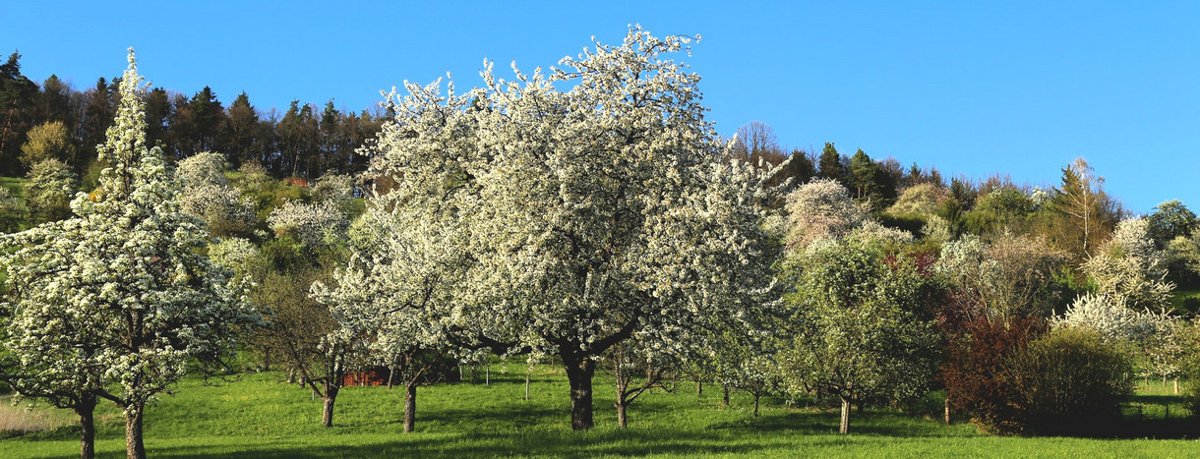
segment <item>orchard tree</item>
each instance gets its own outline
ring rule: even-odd
[[[3,301],[7,315],[12,317],[4,345],[18,360],[17,374],[32,397],[52,393],[55,401],[68,399],[65,393],[86,405],[96,398],[111,400],[123,409],[126,419],[126,445],[129,458],[145,458],[142,435],[145,405],[183,376],[190,361],[218,359],[230,348],[235,329],[254,319],[244,302],[242,284],[232,280],[229,272],[212,264],[200,251],[207,241],[202,223],[180,210],[178,182],[173,179],[158,148],[146,149],[142,80],[130,49],[129,66],[120,83],[121,98],[115,123],[107,132],[107,141],[99,147],[100,157],[108,165],[100,175],[100,190],[90,195],[79,194],[71,205],[76,216],[7,237],[4,261],[12,294]],[[90,447],[85,436],[84,455]],[[91,420],[81,412],[81,422]]]
[[[368,360],[388,366],[393,371],[392,378],[398,375],[406,389],[403,417],[403,432],[411,432],[415,429],[417,387],[451,352],[444,314],[453,308],[459,285],[455,280],[463,278],[466,260],[457,249],[463,247],[463,232],[453,231],[455,219],[443,214],[444,203],[423,199],[431,197],[409,194],[410,187],[396,187],[390,194],[374,196],[367,213],[355,223],[349,238],[353,255],[348,265],[335,271],[331,283],[317,282],[312,285],[312,297],[329,307],[344,334],[364,337]]]
[[[712,171],[723,154],[700,101],[699,77],[667,56],[684,51],[690,39],[679,37],[657,38],[635,27],[618,47],[600,44],[575,58],[564,58],[559,68],[527,74],[516,71],[516,82],[496,79],[488,62],[483,73],[485,86],[463,95],[442,94],[438,86],[407,85],[410,95],[393,105],[397,116],[380,137],[377,159],[406,193],[428,200],[444,200],[450,204],[436,207],[469,237],[461,250],[472,260],[465,276],[439,280],[453,283],[457,298],[446,319],[456,341],[505,353],[533,351],[557,355],[565,367],[571,390],[573,429],[592,428],[592,381],[599,357],[636,334],[661,335],[672,330],[687,330],[709,315],[733,314],[729,306],[712,300],[711,292],[728,276],[750,285],[771,283],[770,278],[738,277],[745,264],[756,264],[759,229],[719,220],[729,195],[710,189]]]
[[[267,274],[254,295],[255,302],[266,311],[268,321],[259,339],[266,356],[279,356],[288,371],[289,381],[309,389],[323,401],[322,424],[332,428],[336,402],[346,374],[364,366],[367,338],[358,330],[341,327],[335,311],[308,294],[311,284],[329,279],[335,269],[346,262],[348,217],[339,201],[319,198],[312,202],[291,200],[274,209],[267,220],[276,237],[264,244],[262,254],[274,269]]]
[[[887,264],[880,242],[874,237],[851,236],[817,245],[799,264],[795,292],[785,297],[790,305],[794,337],[784,354],[784,376],[794,392],[834,398],[841,406],[840,434],[849,433],[851,405],[881,399],[906,402],[924,395],[938,364],[939,342],[928,306],[936,297],[939,287],[934,279],[920,272],[912,260],[898,258]]]

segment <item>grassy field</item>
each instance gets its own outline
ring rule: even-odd
[[[713,386],[698,398],[693,383],[681,383],[674,392],[657,391],[638,400],[631,411],[629,430],[616,430],[610,380],[602,378],[596,383],[596,429],[588,432],[569,431],[566,379],[551,367],[539,368],[534,374],[530,401],[523,400],[523,365],[493,365],[490,385],[479,383],[443,384],[419,390],[417,433],[401,434],[402,389],[347,388],[339,398],[334,428],[320,427],[320,403],[306,391],[280,382],[280,375],[272,373],[248,375],[232,381],[187,380],[147,411],[146,444],[151,457],[230,457],[255,458],[330,457],[529,456],[586,457],[652,456],[897,457],[955,456],[1194,457],[1200,449],[1200,440],[1021,438],[983,435],[968,423],[944,426],[932,417],[910,417],[886,411],[871,411],[853,420],[851,436],[836,435],[837,414],[814,408],[790,408],[769,399],[760,418],[751,417],[749,397],[736,393],[731,409],[719,410],[720,391]],[[10,406],[0,416],[22,427],[20,416],[34,416],[32,428],[50,428],[0,440],[0,457],[69,457],[78,454],[77,437],[69,415],[42,408],[29,412]],[[1143,422],[1133,408],[1130,419],[1143,431],[1137,436],[1176,436],[1188,432],[1200,433],[1200,427],[1182,418],[1186,413],[1162,383],[1152,383],[1139,394]],[[123,457],[122,419],[118,411],[106,405],[98,416],[98,451],[101,457]],[[1171,403],[1172,420],[1161,420],[1163,403]]]

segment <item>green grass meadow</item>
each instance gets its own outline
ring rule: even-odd
[[[334,428],[320,427],[321,404],[307,390],[284,383],[278,373],[251,374],[228,380],[187,379],[147,410],[146,443],[150,457],[259,458],[531,456],[552,457],[695,456],[758,457],[1198,457],[1200,441],[1188,439],[1115,439],[1002,437],[983,434],[964,421],[946,427],[933,415],[915,417],[888,411],[871,411],[852,419],[852,435],[838,436],[836,412],[813,407],[790,407],[775,399],[767,399],[759,418],[751,416],[751,398],[735,392],[731,408],[719,409],[720,389],[710,385],[698,398],[694,382],[680,382],[671,393],[660,389],[637,400],[630,412],[630,429],[616,429],[611,379],[601,375],[596,379],[596,428],[587,432],[570,431],[566,380],[554,367],[537,367],[532,378],[530,400],[524,400],[524,365],[502,363],[491,367],[490,384],[484,385],[482,370],[475,381],[420,388],[416,433],[401,432],[402,388],[358,387],[343,389],[337,403]],[[57,421],[57,426],[0,440],[0,458],[77,457],[79,440],[70,413],[44,408],[7,407],[3,417],[36,416],[35,422]],[[1181,437],[1200,432],[1170,388],[1152,380],[1128,410],[1129,420],[1146,437]],[[103,406],[97,417],[98,457],[123,457],[123,418],[113,406]],[[1163,419],[1163,403],[1170,404],[1171,419]]]

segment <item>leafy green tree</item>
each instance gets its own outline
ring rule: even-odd
[[[1007,231],[1021,233],[1028,229],[1029,220],[1037,209],[1031,197],[1023,191],[1015,187],[1005,186],[991,191],[978,198],[973,208],[962,216],[966,231],[972,234],[990,237]]]
[[[1164,247],[1172,240],[1178,237],[1186,237],[1192,234],[1200,221],[1194,213],[1178,200],[1170,200],[1157,205],[1154,210],[1147,218],[1149,225],[1149,235],[1159,247]]]
[[[74,92],[70,86],[53,74],[42,83],[39,107],[39,117],[47,121],[62,121],[68,128],[71,132],[78,122],[78,114],[72,102]]]
[[[6,233],[15,231],[20,229],[25,222],[27,212],[28,212],[27,206],[21,196],[14,194],[9,188],[0,186],[0,233]]]
[[[886,174],[879,164],[872,160],[863,150],[859,149],[850,159],[849,180],[853,187],[857,199],[867,202],[872,209],[876,210],[888,207],[896,199],[896,183],[890,175]]]
[[[851,405],[879,399],[906,402],[924,395],[938,364],[939,342],[928,306],[938,295],[940,288],[934,279],[920,272],[913,261],[902,259],[889,265],[877,241],[851,238],[818,247],[799,264],[795,293],[785,296],[791,310],[795,339],[784,353],[784,376],[794,392],[832,398],[841,405],[840,434],[849,433]]]
[[[64,123],[60,121],[49,121],[33,127],[26,134],[27,140],[21,147],[21,163],[27,168],[31,168],[35,164],[47,160],[57,160],[67,164],[73,163],[75,159],[75,146],[72,142],[70,136]]]
[[[102,77],[97,81],[95,86],[87,91],[84,96],[86,99],[83,118],[79,125],[82,135],[78,150],[80,171],[86,170],[97,158],[97,151],[96,146],[104,143],[107,128],[112,124],[114,118],[115,106],[114,86],[110,85],[106,79]],[[95,171],[99,173],[99,167]]]
[[[173,107],[169,95],[165,89],[158,87],[150,90],[146,95],[146,112],[147,126],[146,131],[147,145],[160,147],[165,151],[168,147],[169,124],[173,116]]]

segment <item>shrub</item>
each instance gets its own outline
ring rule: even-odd
[[[1006,370],[1012,382],[1015,396],[1011,402],[1022,432],[1040,434],[1065,434],[1094,433],[1119,419],[1121,404],[1133,394],[1134,376],[1132,359],[1128,353],[1093,330],[1083,327],[1067,327],[1056,329],[1031,343],[1007,362]]]
[[[973,422],[985,430],[996,433],[1016,433],[1021,431],[1021,423],[1011,401],[1017,397],[1017,391],[1005,369],[1008,361],[1023,351],[1026,346],[1044,330],[1044,323],[1039,319],[1030,317],[1001,321],[981,317],[962,324],[952,339],[948,358],[944,366],[942,375],[951,409],[961,411],[971,416]]]

